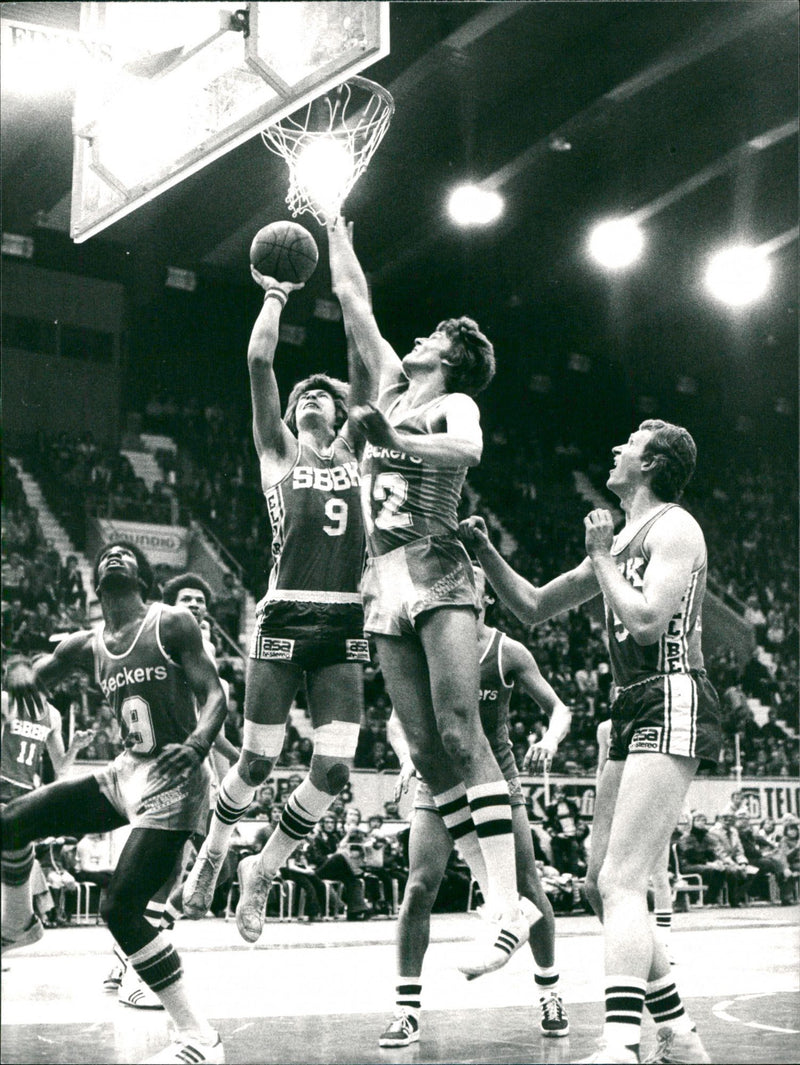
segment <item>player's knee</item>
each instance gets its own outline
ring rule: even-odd
[[[3,851],[11,851],[19,849],[25,846],[31,841],[29,834],[26,834],[24,827],[24,799],[14,799],[0,810],[0,823],[2,846]]]
[[[425,915],[431,912],[437,896],[439,884],[434,884],[432,880],[422,875],[412,874],[405,886],[403,907],[410,916]]]
[[[471,775],[474,758],[474,750],[463,731],[457,727],[449,726],[441,732],[441,739],[446,753],[461,778]]]
[[[237,768],[238,773],[244,783],[251,787],[257,787],[267,780],[271,772],[275,759],[268,756],[245,750],[241,754]]]
[[[310,768],[310,778],[315,787],[324,792],[333,795],[338,795],[350,781],[350,771],[351,767],[347,762],[340,759],[318,758],[312,757]]]

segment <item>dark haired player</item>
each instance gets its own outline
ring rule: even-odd
[[[305,683],[314,733],[314,746],[308,775],[287,800],[278,826],[261,854],[245,858],[238,867],[241,894],[236,913],[237,928],[244,939],[254,943],[261,934],[264,908],[272,879],[302,840],[306,838],[348,781],[358,739],[363,703],[363,663],[369,661],[359,590],[364,551],[358,466],[347,419],[347,385],[320,373],[295,384],[282,419],[274,362],[281,313],[290,291],[303,286],[277,282],[252,268],[252,276],[265,291],[264,304],[254,326],[248,349],[254,438],[272,531],[273,564],[267,593],[257,608],[257,621],[247,665],[242,754],[223,780],[207,838],[183,888],[183,909],[188,917],[201,917],[207,912],[235,824],[248,811],[257,787],[267,779],[284,745],[286,720],[300,684]]]
[[[216,649],[211,639],[211,627],[209,615],[213,594],[209,585],[199,574],[186,572],[170,579],[162,586],[162,601],[173,607],[184,607],[194,616],[201,630],[205,652],[212,662],[216,664]],[[115,945],[113,966],[103,982],[105,992],[116,992],[119,1001],[126,1006],[139,1009],[163,1009],[160,1000],[140,979],[119,947]],[[145,911],[145,918],[158,929],[170,929],[181,914],[179,909],[167,903],[183,868],[183,854],[178,857],[172,874],[149,902]],[[212,773],[211,802],[215,797],[215,792],[230,765],[237,760],[240,751],[226,739],[222,728],[215,738],[209,756],[209,763]],[[197,832],[192,841],[196,849],[201,845],[205,834]],[[228,682],[220,679],[227,701],[229,691]]]
[[[478,705],[477,617],[480,607],[470,561],[458,537],[457,507],[468,468],[479,463],[483,449],[479,413],[474,397],[487,387],[496,371],[493,347],[474,321],[465,317],[443,321],[430,336],[420,338],[402,360],[379,332],[366,291],[365,276],[353,250],[348,227],[341,217],[328,228],[333,284],[376,403],[351,410],[351,422],[367,437],[361,466],[363,506],[368,558],[362,584],[366,631],[373,635],[388,690],[406,736],[414,765],[431,788],[438,809],[475,875],[484,864],[489,890],[486,908],[497,924],[488,942],[460,969],[471,978],[501,967],[529,937],[529,920],[519,907],[509,789],[481,726]]]
[[[110,931],[140,977],[159,998],[177,1029],[176,1041],[152,1062],[225,1062],[220,1038],[189,1000],[178,952],[143,916],[149,900],[170,875],[187,838],[204,824],[208,808],[209,773],[204,761],[225,717],[225,699],[216,670],[204,652],[200,630],[188,611],[145,601],[152,585],[152,570],[137,546],[118,541],[104,547],[98,554],[93,574],[105,624],[101,632],[84,631],[66,637],[53,652],[31,665],[20,660],[8,669],[7,684],[10,697],[32,714],[42,705],[42,689],[78,667],[96,678],[120,723],[125,749],[113,762],[89,776],[52,784],[12,802],[2,810],[2,934],[4,947],[21,947],[42,938],[42,927],[32,910],[30,883],[34,841],[49,835],[107,832],[127,824],[132,828],[114,871],[102,912]]]
[[[478,621],[481,723],[509,785],[516,852],[519,892],[537,907],[543,916],[531,929],[529,940],[535,966],[534,980],[539,996],[541,1034],[556,1038],[569,1035],[568,1018],[558,988],[559,974],[555,964],[555,921],[552,907],[539,879],[524,797],[510,741],[508,716],[511,694],[516,687],[530,696],[548,714],[549,726],[539,742],[532,736],[522,769],[532,770],[541,764],[547,767],[570,726],[571,713],[542,674],[531,652],[524,645],[485,623],[485,608],[495,600],[487,593],[485,577],[480,567],[474,567],[476,583],[482,606]],[[418,1040],[422,992],[422,968],[430,937],[430,917],[454,844],[444,825],[428,786],[420,779],[417,784],[409,841],[409,872],[398,922],[396,1003],[394,1017],[379,1038],[380,1047],[404,1047]],[[414,772],[402,729],[393,714],[386,731],[401,763],[397,798]]]
[[[587,1061],[611,1063],[638,1062],[642,1012],[645,1003],[658,1027],[658,1044],[649,1062],[704,1062],[710,1061],[676,990],[667,953],[648,922],[647,885],[662,860],[691,782],[700,763],[716,764],[721,744],[718,698],[704,671],[701,647],[701,610],[706,586],[707,556],[703,534],[695,519],[677,503],[696,466],[696,445],[686,429],[660,420],[646,420],[623,445],[613,448],[614,462],[606,486],[618,496],[626,524],[615,537],[610,511],[595,509],[584,519],[587,558],[577,567],[537,589],[512,570],[491,545],[482,519],[474,517],[461,524],[464,541],[475,551],[500,599],[525,623],[537,623],[603,594],[615,693],[608,758],[598,783],[586,893],[604,926],[606,970],[606,1014],[602,1048]]]

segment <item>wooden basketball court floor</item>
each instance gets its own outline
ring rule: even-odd
[[[252,1065],[423,1065],[427,1063],[567,1063],[594,1051],[602,1022],[602,941],[598,922],[588,914],[558,918],[557,956],[571,1027],[569,1038],[545,1039],[539,1035],[531,956],[526,947],[503,970],[468,984],[456,967],[476,932],[478,918],[461,914],[433,916],[431,947],[425,962],[421,1042],[403,1050],[380,1051],[376,1041],[393,1009],[395,921],[299,923],[268,922],[261,942],[252,948],[241,942],[233,924],[217,919],[180,923],[173,935],[195,994],[224,1037],[228,1062]],[[676,979],[714,1063],[800,1063],[800,907],[753,905],[741,910],[702,907],[676,916],[672,938]],[[164,1013],[126,1008],[101,988],[112,962],[111,939],[104,926],[50,930],[39,944],[5,957],[2,987],[2,1062],[10,1063],[136,1063],[153,1054],[169,1042]],[[653,1025],[645,1021],[643,1051],[653,1046]]]

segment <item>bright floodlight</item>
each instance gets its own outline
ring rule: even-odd
[[[325,214],[331,216],[337,214],[353,174],[354,162],[352,154],[345,144],[333,137],[327,138],[311,139],[298,154],[295,165],[295,180],[308,199],[321,208]]]
[[[458,224],[463,226],[486,225],[496,220],[502,212],[504,204],[501,196],[495,191],[485,190],[473,185],[465,185],[457,188],[451,194],[448,205],[448,209],[452,219]]]
[[[589,238],[589,251],[593,258],[604,267],[613,270],[625,268],[638,259],[644,247],[644,237],[637,224],[629,219],[612,219],[596,225]]]
[[[715,297],[731,306],[738,307],[749,305],[765,293],[770,280],[771,266],[766,256],[756,248],[740,246],[723,250],[712,257],[708,266],[705,279],[708,289]]]

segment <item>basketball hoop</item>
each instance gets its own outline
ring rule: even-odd
[[[288,117],[262,131],[261,136],[267,148],[284,158],[289,168],[289,188],[286,200],[293,216],[309,211],[323,225],[338,215],[344,200],[358,179],[363,174],[389,126],[394,110],[394,99],[385,88],[363,77],[354,76],[322,96],[312,101],[296,116]]]

